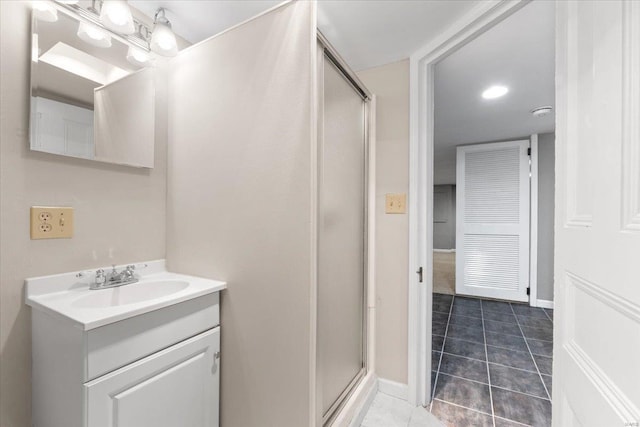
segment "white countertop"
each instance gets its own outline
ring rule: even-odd
[[[91,291],[88,284],[95,280],[95,271],[73,272],[49,276],[26,279],[26,304],[35,309],[44,311],[52,315],[64,318],[74,323],[83,330],[89,330],[135,316],[226,289],[226,282],[167,272],[164,260],[136,264],[140,274],[140,281],[135,283],[112,288]],[[154,297],[153,292],[154,284],[162,285],[168,283],[171,293]],[[105,267],[105,271],[110,271],[111,267]],[[118,272],[125,266],[118,266]]]

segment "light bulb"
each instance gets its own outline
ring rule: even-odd
[[[77,34],[79,38],[88,43],[95,46],[100,47],[106,48],[111,47],[111,36],[104,31],[100,29],[94,25],[84,22],[80,22]]]
[[[32,1],[33,12],[36,18],[43,21],[48,22],[56,22],[58,19],[57,10],[50,1],[43,0],[39,1]]]
[[[161,22],[157,22],[152,33],[150,45],[151,50],[163,56],[175,56],[177,53],[177,43],[176,38],[168,23]]]
[[[150,62],[151,58],[148,52],[134,46],[130,46],[128,49],[126,58],[131,64],[142,66],[146,65]]]
[[[101,22],[108,28],[114,31],[124,34],[132,34],[135,32],[135,28],[131,11],[125,0],[104,0],[101,8],[100,17]]]

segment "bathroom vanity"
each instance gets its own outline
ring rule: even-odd
[[[166,272],[164,261],[154,261],[137,266],[145,267],[137,283],[97,290],[89,289],[96,278],[93,272],[77,272],[26,280],[26,303],[32,307],[33,401],[33,425],[37,427],[135,427],[218,426],[220,354],[219,292],[227,287],[223,282]]]

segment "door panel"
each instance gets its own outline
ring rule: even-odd
[[[219,370],[220,366],[217,356],[220,346],[220,328],[218,327],[90,382],[85,385],[88,426],[95,427],[218,427]]]
[[[318,285],[318,342],[323,415],[327,415],[341,401],[342,394],[364,370],[364,334],[365,244],[365,116],[365,102],[329,59],[325,56],[322,71],[324,78],[322,135],[320,146],[320,206]]]
[[[640,424],[640,366],[640,229],[633,222],[638,213],[640,154],[640,3],[636,1],[557,2],[557,94],[558,120],[556,152],[556,213],[554,379],[554,426],[631,426]]]
[[[528,301],[527,293],[529,270],[530,185],[529,180],[529,158],[527,152],[529,141],[524,140],[457,147],[456,282],[456,293],[518,301]]]

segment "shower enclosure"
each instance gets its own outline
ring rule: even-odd
[[[364,88],[320,35],[318,58],[319,101],[318,180],[319,185],[318,252],[318,282],[317,327],[319,379],[322,392],[321,397],[323,424],[329,423],[366,372],[366,352],[367,224],[368,122],[367,117],[369,96]]]

